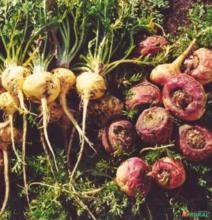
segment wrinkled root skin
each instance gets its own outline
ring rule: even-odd
[[[116,120],[118,121],[114,121],[105,127],[103,130],[101,137],[102,144],[106,151],[111,154],[121,151],[129,151],[132,147],[134,142],[135,136],[135,134],[133,126],[131,122],[127,120]]]
[[[147,174],[150,169],[149,165],[143,160],[137,157],[133,157],[125,161],[118,167],[116,175],[115,181],[122,191],[124,191],[128,196],[132,196],[132,197],[139,193],[143,195],[144,196],[146,196],[150,190],[151,186],[151,177],[145,175]]]
[[[178,118],[187,121],[193,121],[197,120],[201,118],[205,111],[206,99],[206,95],[203,86],[197,81],[192,77],[186,74],[180,74],[180,75],[170,78],[163,88],[162,95],[163,103],[166,109],[172,114]],[[176,96],[173,100],[173,93],[176,91],[182,91],[181,94],[184,93],[187,100],[185,100],[186,105],[181,107],[181,104],[183,102],[182,98],[178,99],[176,99]],[[180,103],[174,103],[177,102],[176,100],[180,100]]]
[[[124,105],[122,101],[115,97],[110,95],[104,95],[101,99],[95,100],[90,101],[90,105],[88,107],[88,119],[92,124],[92,126],[94,126],[98,128],[103,128],[106,124],[106,123],[112,116],[117,115],[121,115],[124,108]]]
[[[136,53],[139,57],[140,55],[144,56],[151,56],[155,55],[160,52],[162,51],[163,47],[165,47],[168,43],[165,37],[158,35],[153,35],[155,36],[150,36],[148,37],[144,40],[140,42],[136,51]]]
[[[136,123],[136,128],[137,134],[138,134],[142,141],[148,144],[163,144],[167,142],[171,137],[173,129],[173,122],[172,118],[169,114],[164,108],[160,107],[153,107],[143,111],[140,115]]]
[[[165,157],[158,160],[153,164],[152,169],[152,176],[156,183],[161,187],[165,189],[174,189],[179,187],[183,185],[186,179],[186,172],[182,163],[180,160],[175,160],[171,158],[167,157]]]
[[[104,95],[107,88],[105,79],[100,75],[96,73],[90,72],[83,72],[77,77],[76,82],[76,87],[79,94],[83,97],[90,100],[95,100],[100,98]]]
[[[212,82],[212,50],[210,50],[205,48],[201,48],[197,50],[196,50],[191,57],[188,58],[185,62],[186,68],[187,66],[186,72],[193,77],[202,84],[205,85]]]
[[[64,116],[65,113],[64,112],[61,106],[58,102],[54,101],[56,102],[52,102],[49,106],[50,122],[53,123],[60,121]]]
[[[174,68],[173,64],[161,64],[157,66],[152,70],[152,71],[150,75],[150,80],[154,83],[158,85],[163,86],[167,83],[169,79],[182,73],[180,71],[177,67]]]
[[[130,96],[126,98],[126,104],[127,108],[132,109],[133,109],[136,107],[142,106],[145,105],[152,105],[150,106],[157,105],[161,105],[162,101],[162,98],[160,89],[155,85],[149,82],[143,82],[131,88],[129,91]]]
[[[201,161],[206,159],[212,155],[212,131],[210,131],[203,127],[199,126],[194,126],[188,125],[187,124],[179,127],[179,147],[181,151],[183,156],[184,156],[188,159],[194,161]]]
[[[55,101],[58,96],[60,92],[60,82],[58,78],[51,73],[49,72],[42,72],[40,73],[36,73],[29,76],[25,79],[23,86],[23,90],[26,97],[31,101],[36,103],[40,103],[42,98],[46,98],[48,104],[54,101]]]
[[[17,96],[17,91],[18,89],[22,89],[23,83],[25,78],[30,75],[30,70],[27,68],[22,66],[14,65],[9,65],[4,71],[2,74],[1,79],[2,77],[2,84],[4,88],[12,94],[12,95]]]
[[[7,122],[1,122],[0,125],[0,149],[4,150],[8,150],[9,145],[10,147],[11,141],[11,131],[10,124]],[[14,127],[13,128],[14,138],[16,142],[20,143],[22,140],[22,131]]]

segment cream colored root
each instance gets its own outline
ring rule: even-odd
[[[45,140],[50,151],[52,155],[56,170],[58,171],[58,168],[55,155],[53,149],[49,140],[47,131],[48,115],[48,109],[47,102],[46,98],[42,98],[41,101],[42,110],[43,120],[43,132]]]
[[[47,161],[51,171],[53,175],[54,177],[55,175],[54,170],[52,165],[48,151],[44,140],[44,135],[42,130],[41,133],[41,140],[42,146],[47,157]]]
[[[93,143],[89,141],[89,140],[84,133],[80,127],[78,123],[71,112],[69,110],[67,104],[66,98],[66,94],[65,92],[60,95],[60,103],[66,115],[72,123],[76,129],[79,135],[80,141],[81,143],[83,138],[84,140],[85,138],[85,140],[92,149],[96,152],[96,151],[93,147]]]
[[[29,112],[29,111],[25,106],[23,92],[20,90],[18,90],[18,97],[20,105],[20,109],[21,107],[20,111],[24,114],[30,113]]]
[[[13,126],[14,128],[13,123],[13,115],[9,115],[10,127],[11,139],[12,147],[16,157],[19,162],[23,163],[23,162],[20,157],[16,149],[14,137],[14,133]]]
[[[8,185],[10,185],[9,176],[9,163],[8,154],[7,150],[3,150],[3,154],[4,166],[4,173],[5,189],[5,193],[3,202],[0,212],[0,217],[3,214],[6,208],[8,202],[10,190],[9,191],[10,186]]]
[[[23,133],[22,140],[23,138],[22,143],[22,154],[23,168],[22,166],[23,172],[23,176],[24,188],[25,192],[28,205],[29,205],[30,200],[29,199],[28,186],[27,182],[26,165],[26,145],[27,129],[27,121],[25,113],[23,116]]]
[[[85,139],[83,138],[81,143],[80,145],[80,149],[77,159],[76,163],[70,176],[70,183],[72,182],[77,169],[81,160],[83,154],[85,143]],[[84,135],[85,133],[86,124],[87,108],[89,103],[89,99],[88,98],[84,98],[83,101],[83,109],[82,124],[82,129]]]

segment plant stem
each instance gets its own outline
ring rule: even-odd
[[[151,150],[156,151],[154,150],[159,150],[167,148],[170,148],[176,146],[173,144],[167,144],[169,145],[165,145],[158,147],[147,147],[142,149],[139,153],[141,154],[146,151]]]

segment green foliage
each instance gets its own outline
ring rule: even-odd
[[[129,198],[126,194],[120,191],[118,186],[113,182],[108,182],[103,185],[103,188],[92,203],[91,202],[91,206],[102,220],[104,218],[108,219],[118,217],[122,217],[128,207],[131,207],[133,215],[141,214],[140,213],[141,207],[145,200],[144,199],[141,195],[137,195],[135,199],[133,200]]]
[[[172,36],[172,40],[177,38],[177,40],[175,43],[175,52],[176,56],[180,54],[184,50],[191,40],[192,39],[197,38],[197,42],[198,46],[203,47],[208,47],[212,46],[211,42],[212,30],[212,8],[210,5],[206,5],[201,1],[196,2],[198,3],[193,4],[192,8],[189,10],[188,14],[188,18],[190,22],[189,26],[183,27],[179,27],[179,34],[176,36],[178,37]]]
[[[169,1],[165,0],[135,0],[131,1],[129,0],[125,1],[123,0],[119,0],[119,2],[123,2],[123,5],[130,6],[131,10],[131,13],[132,17],[140,19],[140,23],[145,22],[143,23],[147,24],[147,21],[153,20],[157,23],[162,24],[164,20],[164,14],[163,10],[169,8]],[[148,29],[152,31],[154,30],[152,29]]]
[[[211,43],[212,29],[212,7],[210,6],[206,6],[201,3],[198,3],[194,5],[192,9],[189,10],[189,18],[191,22],[192,31],[191,34],[192,38],[197,37],[198,41],[198,42],[200,45],[201,46],[207,47],[212,45]]]
[[[178,198],[178,200],[175,200],[171,202],[171,203],[173,214],[176,217],[182,217],[182,213],[184,212],[188,212],[188,202],[187,202],[181,198]]]
[[[39,193],[36,199],[33,199],[30,204],[29,210],[27,212],[27,218],[31,219],[32,220],[43,219],[41,220],[57,219],[66,220],[68,215],[60,201],[59,202],[60,193],[56,186],[55,187],[45,188],[40,188]]]
[[[40,34],[45,32],[49,28],[59,22],[61,15],[58,11],[55,15],[52,11],[48,9],[47,1],[39,0],[35,2],[31,1],[6,1],[4,7],[0,7],[0,32],[1,42],[4,48],[5,54],[0,56],[0,60],[6,60],[6,64],[15,63],[21,65],[27,60],[30,49],[36,37]]]
[[[148,2],[152,3],[153,6],[158,8],[161,9],[165,9],[169,8],[169,1],[167,0],[148,0]]]
[[[46,46],[41,45],[53,56],[51,49],[56,46],[51,40],[54,31],[60,44],[64,39],[64,44],[57,45],[58,54],[68,62],[73,61],[81,67],[81,61],[77,55],[81,53],[86,64],[82,70],[88,70],[93,63],[89,61],[95,61],[96,67],[101,71],[105,70],[114,74],[114,78],[108,76],[108,85],[115,79],[118,92],[123,89],[126,93],[121,91],[123,99],[132,95],[129,91],[130,87],[144,79],[144,74],[149,73],[151,67],[160,63],[165,63],[170,57],[170,48],[173,56],[177,56],[188,44],[192,38],[197,37],[199,46],[211,46],[212,9],[198,1],[188,13],[190,23],[188,27],[180,29],[180,37],[170,39],[173,43],[171,47],[157,55],[152,57],[129,58],[135,46],[134,38],[138,34],[142,37],[155,33],[161,33],[165,13],[169,6],[169,0],[92,0],[88,1],[74,0],[44,0],[32,1],[22,0],[16,1],[10,0],[2,1],[0,3],[0,60],[2,65],[0,68],[4,67],[5,58],[10,58],[21,63],[29,56],[27,48],[36,44],[35,40],[38,35],[40,40],[46,39]],[[199,192],[208,208],[211,202],[208,194],[212,192],[211,183],[211,169],[207,163],[199,163],[189,162],[180,155],[173,143],[167,145],[147,147],[141,142],[142,150],[147,149],[140,154],[147,162],[151,164],[161,157],[166,156],[178,159],[183,159],[188,175],[185,185],[179,189],[168,191],[158,188],[152,183],[152,190],[146,199],[138,194],[135,198],[129,197],[118,187],[114,180],[117,167],[126,159],[132,156],[139,156],[137,152],[141,146],[131,153],[121,153],[115,156],[107,155],[102,149],[98,148],[98,153],[90,158],[90,153],[87,149],[73,182],[69,183],[69,177],[72,166],[67,168],[66,151],[59,149],[55,149],[59,172],[53,173],[51,169],[52,161],[45,154],[35,151],[38,149],[27,149],[27,179],[29,187],[30,202],[28,209],[24,196],[22,163],[11,157],[11,178],[12,194],[9,205],[2,218],[6,220],[22,218],[18,215],[25,213],[25,218],[30,220],[69,219],[86,219],[90,218],[114,220],[119,219],[157,219],[158,210],[172,219],[176,217],[180,218],[183,211],[192,210],[194,206],[195,194],[190,203],[190,196],[184,191]],[[31,127],[38,128],[40,117],[28,114],[27,119]],[[125,70],[111,71],[128,58],[129,63],[133,60],[133,68],[126,65]],[[122,113],[134,122],[139,110],[131,110],[127,109]],[[71,151],[71,158],[78,150],[79,140],[75,137]],[[208,99],[207,108],[210,113],[211,100]],[[178,126],[185,122],[175,119]],[[145,65],[134,69],[135,64]],[[158,209],[159,205],[163,205],[164,209]],[[190,181],[195,189],[189,187]],[[104,70],[102,64],[108,65]],[[82,47],[84,42],[87,47]],[[21,156],[21,150],[17,152]],[[168,208],[170,213],[166,213]]]
[[[102,176],[106,176],[110,177],[112,169],[111,170],[111,165],[108,163],[109,162],[103,159],[102,159],[100,160],[96,163],[95,171],[97,171],[95,172],[101,174]]]
[[[176,159],[182,159],[182,157],[179,153],[174,150],[174,146],[171,146],[172,149],[168,148],[166,148],[166,145],[163,145],[158,147],[158,146],[153,147],[153,149],[150,149],[148,153],[146,153],[144,157],[150,164],[154,163],[154,162],[162,157],[166,156]],[[146,147],[142,148],[142,150],[146,149],[144,148]],[[148,147],[147,148],[148,150]]]
[[[134,118],[138,115],[138,111],[135,107],[135,109],[127,109],[122,111],[122,114],[131,120],[136,119]]]
[[[37,127],[38,124],[37,120],[37,116],[30,114],[27,115],[27,120],[32,127]]]
[[[119,87],[124,86],[122,87],[128,88],[137,83],[143,79],[143,73],[139,72],[131,74],[128,73],[124,73],[122,76],[118,76],[117,75],[118,79],[116,79],[118,84],[117,86]],[[128,96],[128,90],[125,94],[125,96]]]
[[[120,191],[118,187],[113,183],[111,182],[105,184],[104,188],[100,193],[98,197],[94,200],[92,205],[95,206],[96,212],[101,215],[104,215],[106,214],[110,216],[111,215],[115,217],[123,215],[124,211],[128,204],[128,199],[126,195]],[[107,209],[107,212],[104,214],[104,213]]]
[[[1,215],[1,219],[4,220],[11,220],[12,218],[11,219],[12,214],[10,209],[6,209],[4,213]]]
[[[197,184],[204,189],[209,192],[211,192],[212,191],[212,187],[211,186],[212,180],[211,176],[212,168],[208,166],[199,164],[194,164],[188,161],[184,160],[184,164],[186,165],[188,170],[189,170],[189,173],[193,174],[196,179]]]

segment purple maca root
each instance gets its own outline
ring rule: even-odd
[[[143,142],[144,142],[148,144],[163,144],[167,142],[171,137],[173,129],[173,120],[168,111],[161,107],[152,107],[143,111],[140,115],[136,123],[136,129],[137,133]]]
[[[153,165],[151,174],[153,178],[160,187],[167,189],[174,189],[179,187],[183,185],[186,179],[186,174],[185,169],[181,160],[176,160],[172,158],[166,157],[165,157],[156,161]]]
[[[152,56],[162,51],[162,50],[168,43],[168,42],[165,37],[158,35],[153,35],[148,37],[144,40],[140,42],[136,50],[136,54],[144,56]]]
[[[189,159],[193,161],[201,161],[206,159],[212,155],[212,131],[211,131],[204,127],[195,125],[195,126],[185,124],[179,127],[179,141],[178,139],[180,151],[182,152],[182,155]]]
[[[132,124],[129,120],[123,119],[119,119],[117,120],[111,121],[103,130],[101,136],[101,141],[103,146],[108,153],[113,154],[117,153],[121,151],[129,151],[132,149],[134,141],[135,141],[135,133],[134,128]]]
[[[133,109],[136,107],[138,107],[146,105],[154,106],[155,105],[161,105],[162,101],[161,92],[159,88],[155,85],[149,82],[145,81],[138,84],[130,89],[129,92],[130,95],[126,98],[126,102],[125,102],[128,109]]]
[[[151,188],[151,177],[147,175],[146,175],[150,170],[150,166],[143,160],[137,157],[132,157],[121,163],[117,170],[115,181],[122,191],[123,191],[129,196],[136,196],[137,194],[141,194],[145,197],[149,192]]]
[[[166,109],[172,114],[178,118],[187,121],[193,121],[197,120],[201,118],[205,111],[206,99],[206,95],[203,86],[196,80],[192,77],[186,74],[180,74],[180,75],[170,78],[163,88],[162,95],[163,103]]]
[[[186,68],[185,72],[192,76],[193,77],[202,84],[204,85],[208,84],[212,82],[212,50],[210,50],[206,48],[201,48],[197,50],[190,56],[190,57],[185,60],[184,65]]]

